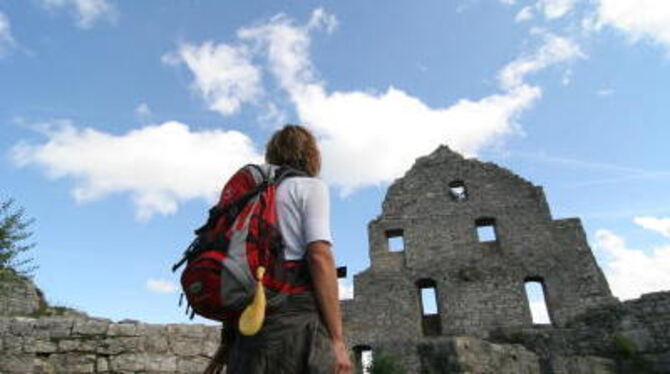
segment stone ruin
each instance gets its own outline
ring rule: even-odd
[[[670,372],[670,293],[649,294],[638,300],[621,303],[612,295],[609,286],[592,253],[579,218],[553,219],[542,188],[494,164],[465,158],[443,146],[430,155],[418,159],[409,172],[389,187],[380,216],[368,225],[370,267],[354,277],[354,299],[343,301],[345,330],[355,355],[358,372],[363,372],[363,356],[383,352],[409,373],[526,373],[559,374]],[[530,282],[542,288],[550,320],[549,324],[533,324],[525,285]]]
[[[346,334],[356,365],[356,373],[364,373],[364,357],[391,357],[394,364],[408,374],[635,374],[670,373],[670,292],[653,293],[622,303],[613,297],[602,271],[597,266],[578,218],[553,220],[542,189],[499,166],[463,157],[442,146],[431,155],[418,159],[412,169],[390,186],[380,216],[369,223],[370,267],[354,277],[355,298],[342,302]],[[92,317],[71,309],[49,307],[41,293],[29,280],[0,286],[0,374],[39,373],[201,373],[218,344],[220,329],[215,326],[175,324],[160,325],[128,320],[118,322]],[[551,323],[534,324],[524,286],[528,281],[542,288]],[[426,296],[433,299],[434,307],[427,307]]]
[[[177,324],[160,325],[143,323],[132,320],[124,320],[116,323],[106,319],[90,317],[85,313],[73,309],[49,306],[38,288],[28,279],[18,277],[8,283],[0,284],[0,374],[53,373],[158,373],[201,374],[219,343],[220,328],[216,326]]]

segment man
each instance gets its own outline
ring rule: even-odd
[[[231,330],[227,374],[349,374],[352,368],[343,336],[336,270],[331,249],[332,241],[329,224],[329,197],[327,185],[318,178],[321,164],[320,154],[314,136],[302,126],[287,125],[275,133],[267,144],[265,158],[268,165],[287,166],[305,173],[306,177],[294,177],[284,180],[277,189],[276,199],[279,228],[283,238],[285,259],[295,261],[306,260],[312,282],[312,291],[289,296],[287,302],[277,310],[267,315],[262,328],[258,334],[246,337]]]

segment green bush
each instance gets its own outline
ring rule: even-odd
[[[373,356],[372,362],[369,366],[369,374],[405,374],[407,373],[395,357],[390,355],[383,351],[377,351]]]
[[[651,368],[648,363],[639,352],[635,342],[623,334],[617,333],[612,336],[612,343],[613,343],[616,355],[623,372],[631,374],[654,374],[655,372]]]
[[[637,348],[634,342],[629,338],[624,335],[620,334],[615,334],[612,338],[613,343],[617,353],[619,356],[627,358],[632,358],[636,356],[637,352]]]

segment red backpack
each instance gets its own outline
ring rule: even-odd
[[[181,278],[183,292],[180,305],[185,294],[188,303],[187,310],[192,309],[191,318],[196,314],[209,319],[221,321],[238,316],[252,299],[256,284],[256,269],[261,266],[268,270],[263,278],[269,312],[281,304],[287,295],[310,290],[311,282],[305,260],[289,261],[284,259],[283,243],[277,223],[275,198],[278,185],[286,178],[305,174],[291,168],[268,165],[247,165],[234,174],[223,188],[219,202],[210,210],[207,222],[195,231],[196,237],[186,250],[182,259],[172,267],[174,272],[186,262]]]

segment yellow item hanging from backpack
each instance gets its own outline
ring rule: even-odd
[[[252,301],[245,309],[241,315],[239,321],[239,331],[246,336],[251,336],[256,334],[261,328],[264,322],[266,306],[266,298],[263,283],[263,279],[265,272],[265,268],[260,265],[257,269],[257,284],[254,297]]]

